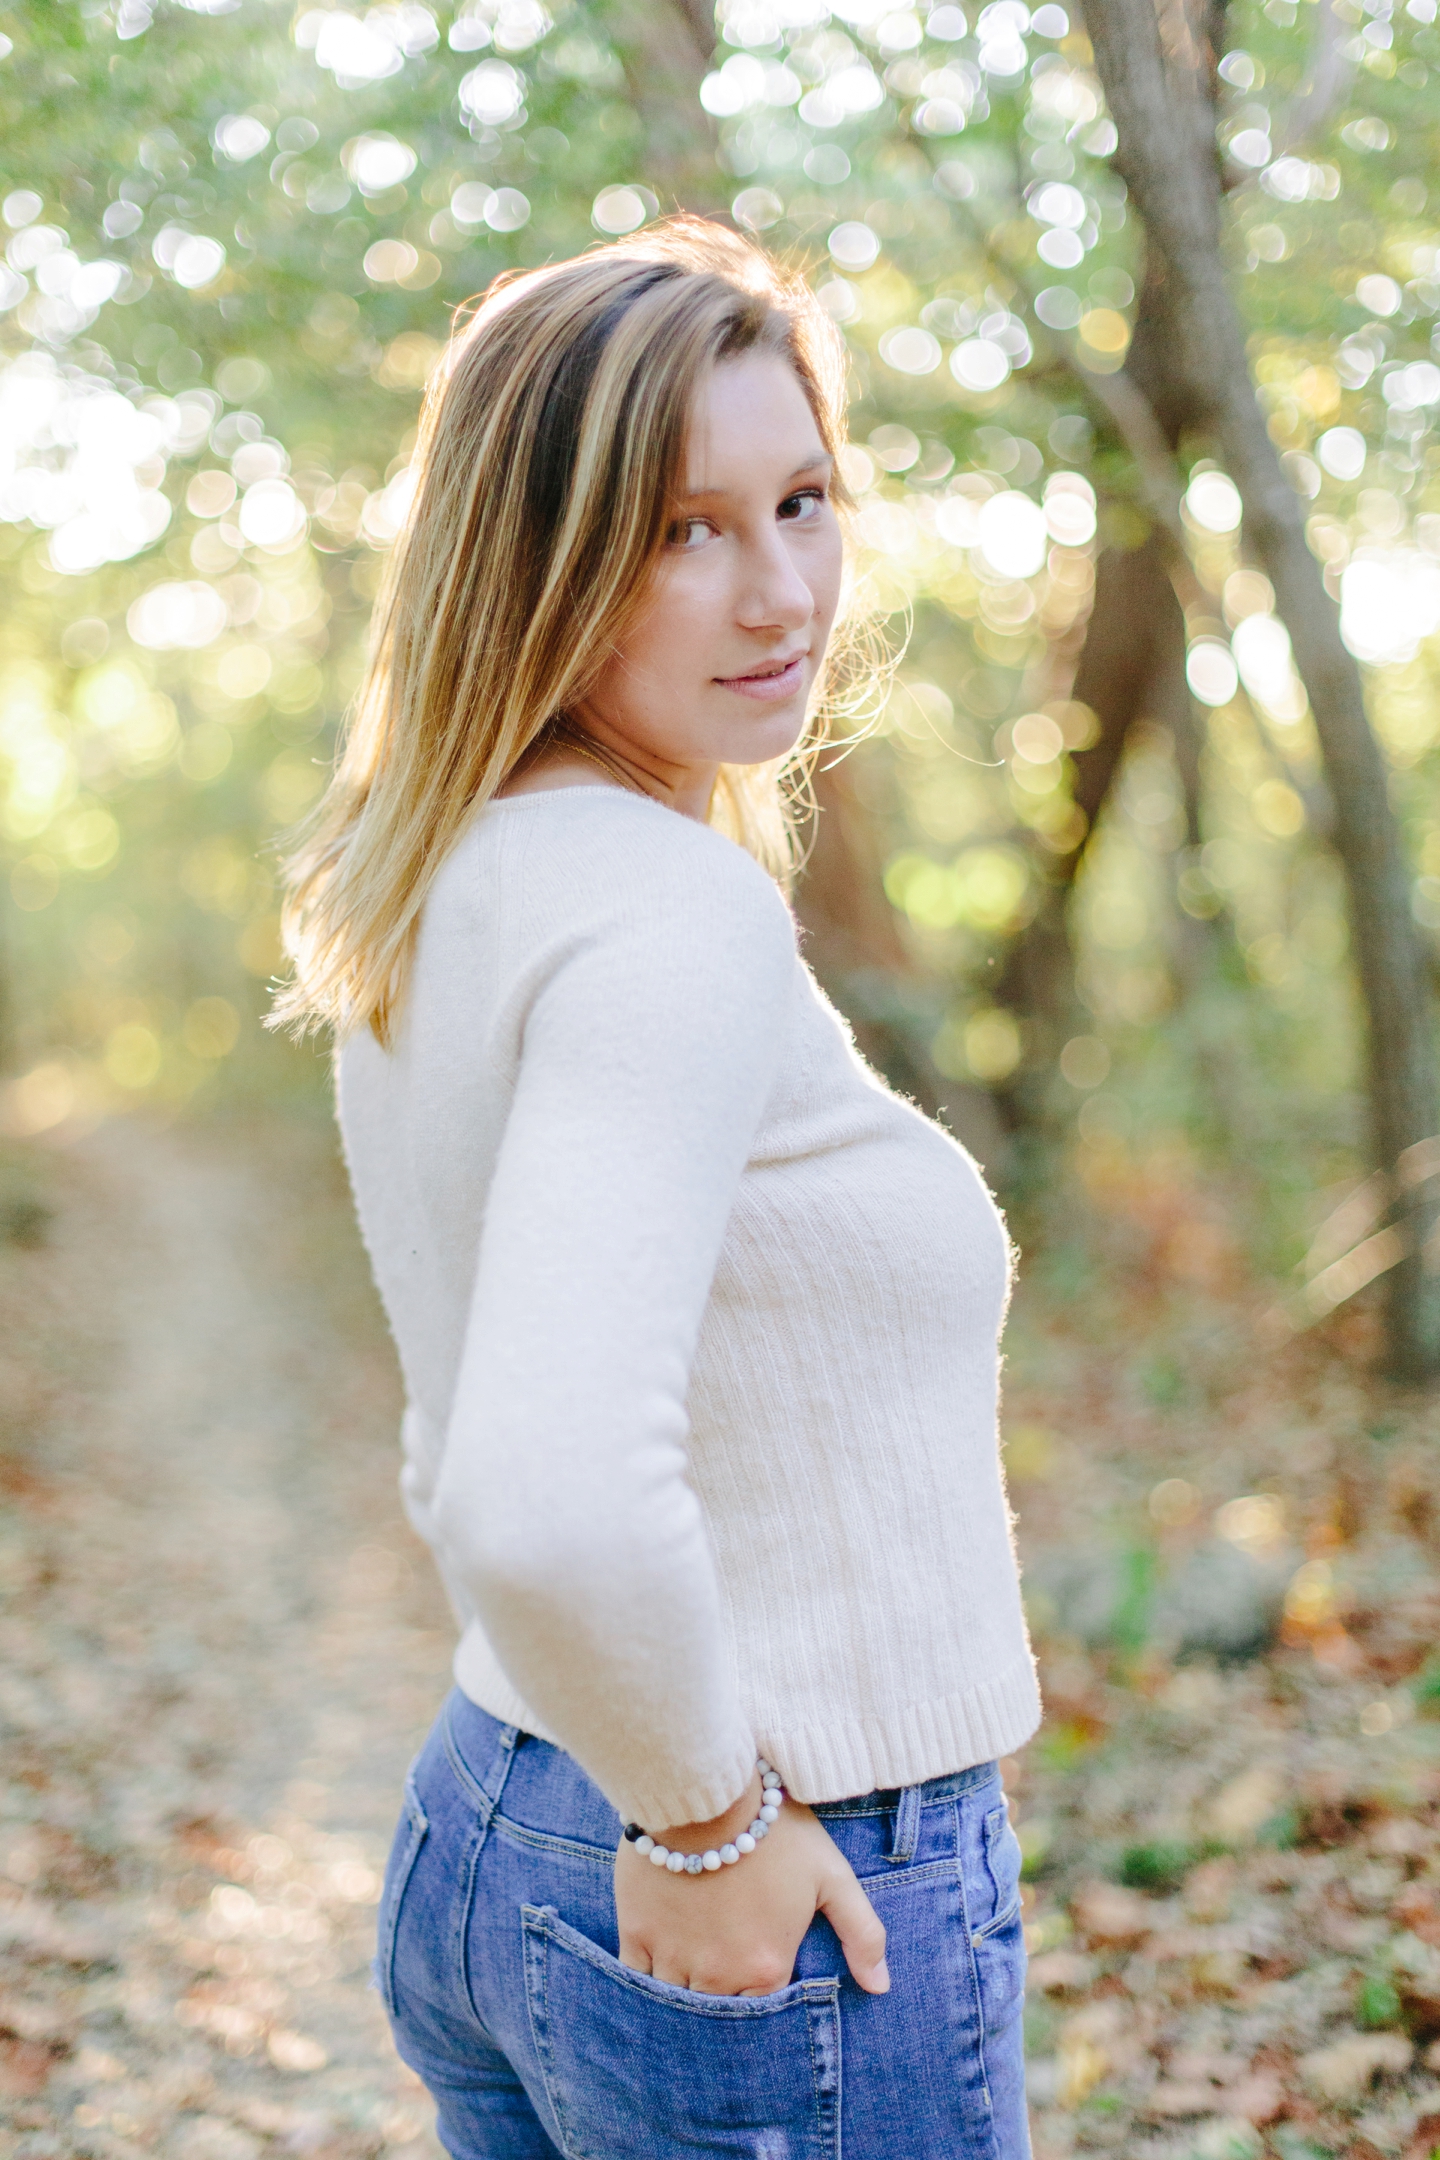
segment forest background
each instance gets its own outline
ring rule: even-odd
[[[1440,1920],[1426,1903],[1440,1785],[1429,1668],[1440,1598],[1434,1559],[1437,1089],[1431,996],[1440,950],[1440,105],[1436,0],[1313,0],[892,7],[884,0],[523,0],[298,8],[275,0],[50,0],[0,10],[0,771],[6,900],[0,990],[4,1207],[18,1266],[45,1224],[55,1162],[134,1112],[138,1127],[263,1133],[325,1112],[326,1060],[261,1028],[279,955],[275,839],[317,799],[363,662],[369,605],[408,498],[417,401],[457,310],[496,274],[634,231],[676,204],[728,218],[806,267],[851,354],[857,603],[898,661],[883,702],[817,776],[820,813],[799,904],[815,966],[882,1070],[971,1143],[999,1186],[1024,1255],[1007,1387],[1007,1448],[1051,1710],[1045,1738],[1013,1774],[1032,1879],[1038,2141],[1184,2152],[1425,2151],[1440,2140],[1440,1972]]]
[[[277,953],[274,838],[315,799],[363,660],[369,602],[406,499],[417,399],[456,309],[497,273],[632,231],[675,203],[727,215],[808,264],[851,349],[861,601],[904,660],[867,741],[831,770],[805,899],[817,964],[882,1065],[931,1108],[945,1101],[1012,1185],[1041,1135],[1085,1170],[1176,1130],[1213,1166],[1247,1164],[1246,1253],[1277,1282],[1310,1252],[1307,1320],[1407,1261],[1356,1211],[1315,1251],[1317,1208],[1440,1127],[1424,981],[1440,922],[1433,634],[1440,625],[1440,527],[1429,438],[1440,387],[1429,0],[1379,11],[1284,1],[1195,21],[1202,164],[1187,166],[1179,106],[1149,209],[1215,195],[1215,259],[1249,342],[1215,356],[1253,411],[1246,360],[1324,611],[1336,600],[1386,766],[1351,772],[1324,738],[1337,643],[1296,672],[1296,616],[1247,459],[1200,364],[1224,334],[1185,321],[1186,237],[1147,229],[1085,30],[1062,9],[784,5],[597,4],[552,17],[536,0],[460,12],[126,5],[18,10],[6,59],[0,530],[7,566],[0,695],[7,881],[3,1119],[17,1137],[77,1126],[119,1107],[322,1090],[322,1066],[259,1031]],[[1360,939],[1359,1003],[1344,889],[1347,810],[1377,779],[1393,807],[1392,855],[1358,863],[1361,921],[1379,893],[1402,946],[1383,1062],[1423,1066],[1408,1121],[1366,1116],[1365,987],[1383,968]],[[1435,1322],[1411,1319],[1391,1362],[1434,1366]]]

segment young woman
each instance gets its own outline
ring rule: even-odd
[[[1011,2160],[1025,2154],[1018,1856],[994,1759],[1031,1735],[1038,1710],[996,1448],[998,1342],[1010,1278],[1007,1235],[971,1159],[868,1070],[800,959],[783,890],[793,863],[785,781],[803,755],[843,581],[842,352],[810,294],[734,235],[686,220],[497,285],[455,344],[423,416],[415,504],[394,555],[370,672],[334,786],[293,869],[288,1020],[336,1029],[341,1121],[361,1219],[405,1370],[405,1502],[438,1557],[461,1627],[453,1691],[412,1773],[382,1900],[377,1974],[401,2053],[428,2085],[455,2160],[659,2160],[695,2154],[809,2160]]]

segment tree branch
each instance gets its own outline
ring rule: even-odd
[[[707,65],[716,48],[715,8],[712,0],[671,0],[671,4],[685,18],[702,64]]]
[[[1341,97],[1352,70],[1343,55],[1341,29],[1331,0],[1317,0],[1311,50],[1305,86],[1282,114],[1274,136],[1280,153],[1292,152],[1322,128]]]
[[[724,211],[728,200],[717,159],[715,125],[699,104],[699,87],[715,45],[713,13],[704,0],[599,0],[598,8],[624,68],[631,101],[640,120],[645,162],[644,175],[655,187],[664,207],[716,214]]]
[[[1110,420],[1135,463],[1143,501],[1172,544],[1168,557],[1181,606],[1188,612],[1203,596],[1189,559],[1180,507],[1183,485],[1173,451],[1151,403],[1132,375],[1124,369],[1105,374],[1089,369],[1081,358],[1079,342],[1045,325],[1046,330],[1087,396]],[[999,275],[1019,286],[1034,317],[1036,295],[1019,267],[1000,262],[972,214],[959,205],[980,251]]]

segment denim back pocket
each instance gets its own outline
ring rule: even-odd
[[[800,1981],[768,1997],[722,1997],[692,1993],[630,1970],[561,1920],[552,1908],[521,1907],[530,2027],[566,2160],[653,2160],[657,2153],[692,2151],[742,2160],[838,2160],[840,2081],[839,1981]]]
[[[397,2015],[395,1979],[395,1953],[398,1924],[405,1893],[415,1865],[429,1831],[429,1822],[418,1795],[413,1768],[406,1780],[404,1805],[387,1863],[377,1922],[377,1950],[373,1972],[386,2008],[392,2019]]]

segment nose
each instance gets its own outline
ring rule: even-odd
[[[744,550],[736,617],[743,628],[758,630],[774,628],[799,629],[810,623],[816,611],[816,595],[793,558],[779,527],[772,525],[764,535],[757,536]]]

